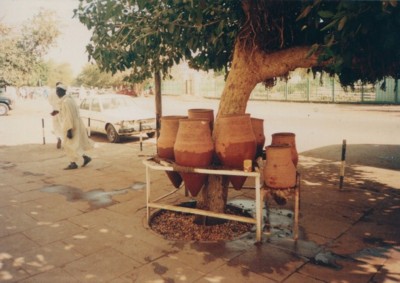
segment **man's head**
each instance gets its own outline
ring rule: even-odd
[[[60,82],[61,83],[57,83],[56,88],[56,93],[59,98],[62,98],[66,93],[66,87]]]

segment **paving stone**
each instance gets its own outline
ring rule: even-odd
[[[70,274],[79,282],[107,282],[113,279],[120,277],[133,269],[137,270],[141,263],[136,262],[130,258],[111,248],[107,248],[68,264],[65,266],[64,270]]]
[[[224,265],[209,273],[195,283],[211,283],[215,282],[222,283],[240,282],[253,283],[273,283],[278,281],[276,281],[268,278],[254,273],[243,267],[229,266]]]
[[[51,243],[71,237],[71,236],[82,232],[84,229],[68,221],[60,221],[58,222],[46,222],[42,223],[36,227],[23,232],[28,238],[41,245],[43,245]]]
[[[54,243],[40,247],[31,249],[25,253],[23,257],[19,257],[18,260],[14,260],[14,266],[19,266],[32,275],[40,273],[46,272],[57,267],[61,267],[68,263],[69,263],[83,257],[83,255],[75,251],[72,247],[65,244],[61,242],[56,242]]]
[[[294,255],[290,252],[282,250],[267,244],[263,244],[252,248],[228,262],[228,265],[234,267],[243,267],[253,272],[276,281],[281,281],[293,273],[303,265],[306,264],[304,260]]]
[[[306,264],[297,271],[304,275],[320,280],[324,282],[342,282],[361,283],[365,283],[370,282],[371,279],[377,271],[377,267],[364,262],[359,262],[350,259],[346,260],[337,260],[336,262],[339,266],[343,266],[339,271],[333,268],[320,266],[310,263]]]
[[[74,277],[70,274],[61,268],[55,268],[46,272],[29,277],[24,280],[19,281],[17,282],[26,283],[51,283],[55,282],[60,283],[66,283],[77,282],[75,277]]]
[[[176,259],[172,259],[168,257],[163,257],[155,262],[151,262],[138,268],[137,268],[112,282],[141,282],[145,283],[158,282],[195,282],[205,275],[184,264]]]
[[[80,253],[85,255],[89,255],[106,248],[114,245],[114,243],[118,243],[126,240],[125,236],[117,231],[106,225],[102,225],[93,227],[89,229],[85,230],[81,228],[77,233],[71,234],[67,237],[63,237],[63,241],[67,246],[71,246],[74,249]]]

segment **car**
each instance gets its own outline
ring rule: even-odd
[[[156,124],[155,113],[145,109],[136,99],[125,95],[115,94],[103,94],[101,95],[94,95],[84,98],[80,104],[80,112],[81,118],[85,125],[89,127],[90,132],[94,132],[106,134],[108,139],[112,143],[116,143],[120,141],[122,137],[136,135],[145,133],[150,138],[154,137],[156,132]]]
[[[2,116],[7,115],[8,111],[12,109],[13,107],[13,100],[8,97],[4,96],[5,95],[0,95],[0,116]]]

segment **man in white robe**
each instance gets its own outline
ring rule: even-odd
[[[65,152],[70,162],[70,164],[65,168],[66,170],[77,169],[79,161],[83,159],[82,167],[86,166],[91,160],[90,156],[85,155],[85,151],[90,149],[93,147],[93,143],[89,140],[86,129],[80,117],[79,109],[72,96],[66,93],[66,87],[60,83],[56,88],[57,95],[60,99],[60,113],[59,113],[61,121]]]
[[[51,92],[48,98],[49,103],[52,107],[52,112],[50,113],[52,117],[53,127],[53,133],[56,137],[57,139],[57,143],[56,147],[60,150],[62,142],[61,138],[62,136],[62,131],[60,117],[59,113],[60,109],[60,99],[55,92]]]

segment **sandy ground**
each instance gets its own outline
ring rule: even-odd
[[[400,145],[400,106],[370,105],[317,104],[313,103],[297,103],[258,101],[249,101],[246,111],[255,117],[264,119],[264,127],[267,145],[271,142],[271,134],[278,132],[295,132],[297,148],[300,153],[322,147],[336,145],[341,145],[343,140],[346,140],[348,145],[379,145],[382,149],[384,145],[393,146]],[[8,116],[1,117],[0,134],[0,145],[10,145],[34,143],[43,143],[43,131],[46,142],[54,142],[54,137],[51,133],[50,105],[43,99],[33,100],[17,101],[16,108],[9,112]],[[219,100],[198,98],[189,96],[176,97],[168,96],[163,97],[162,108],[163,115],[187,115],[187,109],[194,108],[211,108],[217,114]],[[138,106],[154,111],[154,97],[137,98]],[[106,140],[96,136],[101,142]],[[42,127],[42,118],[44,122],[44,131]],[[390,157],[383,157],[387,162]],[[134,138],[131,142],[138,141]]]

